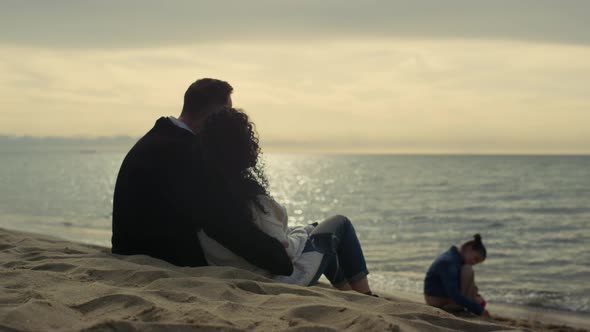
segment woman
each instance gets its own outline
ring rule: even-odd
[[[452,246],[449,250],[437,257],[428,270],[424,283],[424,289],[425,301],[429,305],[452,311],[466,309],[475,314],[489,317],[489,313],[485,308],[485,300],[478,294],[478,290],[475,284],[473,266],[482,262],[486,259],[487,253],[486,249],[479,234],[475,234],[474,239],[463,244],[459,250],[456,246]]]
[[[342,216],[334,216],[321,223],[304,227],[289,227],[287,223],[287,214],[285,209],[269,196],[267,189],[268,184],[259,157],[260,151],[257,135],[247,115],[241,111],[230,108],[224,108],[208,116],[201,128],[199,134],[205,164],[210,171],[212,177],[219,179],[218,184],[228,194],[222,198],[228,204],[228,208],[237,209],[262,230],[282,242],[294,265],[294,273],[290,276],[274,276],[250,264],[209,237],[202,231],[197,234],[209,265],[231,266],[252,271],[282,282],[307,286],[315,284],[323,273],[336,288],[343,290],[354,290],[365,294],[372,295],[367,278],[368,272],[362,250],[353,226],[347,218]]]

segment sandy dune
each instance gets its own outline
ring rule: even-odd
[[[197,268],[182,268],[145,256],[132,256],[128,257],[111,255],[107,249],[68,242],[43,236],[4,230],[0,229],[0,331],[183,331],[208,330],[239,331],[243,330],[334,331],[493,331],[512,330],[508,326],[473,318],[463,319],[421,304],[393,297],[388,300],[319,287],[307,288],[276,283],[248,272],[230,268],[209,267]]]

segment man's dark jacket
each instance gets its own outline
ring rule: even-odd
[[[207,235],[253,264],[274,274],[289,275],[293,272],[292,264],[281,243],[261,231],[237,209],[232,209],[231,194],[224,191],[223,186],[216,185],[216,177],[205,169],[197,137],[187,130],[176,126],[170,119],[160,118],[149,132],[137,142],[124,159],[118,175],[113,202],[112,253],[125,255],[142,254],[158,258],[180,266],[207,266],[196,232],[202,229]]]

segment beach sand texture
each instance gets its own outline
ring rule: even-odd
[[[307,288],[277,283],[246,271],[221,267],[182,268],[145,256],[118,256],[109,254],[109,249],[70,242],[43,236],[0,229],[0,331],[185,331],[204,330],[239,331],[243,330],[274,331],[474,331],[532,330],[513,320],[486,321],[476,318],[459,318],[440,310],[393,296],[387,299],[370,297],[351,292],[342,292],[323,287]],[[545,326],[542,330],[574,331],[565,327]]]

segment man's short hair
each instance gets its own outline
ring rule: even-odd
[[[204,78],[198,80],[191,84],[185,93],[184,98],[184,103],[182,113],[192,115],[200,113],[212,107],[219,106],[225,106],[234,88],[227,82],[216,79],[208,78]]]

